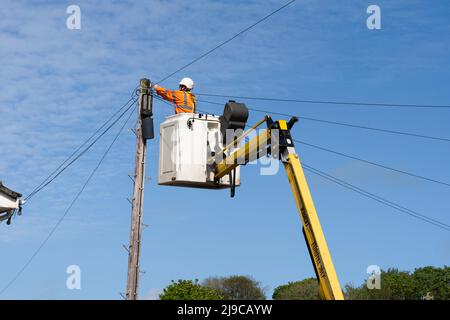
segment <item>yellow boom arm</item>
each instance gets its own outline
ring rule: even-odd
[[[296,118],[291,119],[288,123],[284,120],[273,122],[270,117],[266,117],[267,122],[269,129],[261,133],[241,147],[224,156],[222,161],[215,164],[215,178],[219,179],[233,170],[238,166],[249,162],[266,154],[267,150],[276,150],[280,159],[283,163],[303,225],[303,232],[320,287],[321,297],[328,300],[344,300],[343,295],[325,238],[299,158],[295,151],[293,142],[290,133],[290,129],[297,120]]]

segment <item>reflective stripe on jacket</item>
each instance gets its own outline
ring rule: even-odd
[[[195,106],[196,102],[195,99],[195,95],[190,92],[178,90],[171,90],[160,87],[156,87],[156,93],[164,99],[173,103],[175,107],[175,114],[182,113],[195,113]]]

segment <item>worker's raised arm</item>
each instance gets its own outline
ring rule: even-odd
[[[171,102],[174,102],[174,95],[172,91],[164,88],[155,84],[153,87],[158,95],[162,97],[164,99]]]

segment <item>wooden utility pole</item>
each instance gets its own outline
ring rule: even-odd
[[[141,242],[142,224],[142,216],[144,189],[146,154],[146,139],[153,139],[152,106],[152,96],[150,90],[150,81],[147,79],[140,79],[140,85],[139,96],[138,119],[136,130],[135,132],[137,137],[135,163],[134,186],[132,202],[131,224],[130,237],[128,267],[127,287],[126,296],[126,300],[138,300],[138,289],[140,270],[139,263]],[[149,127],[145,125],[149,123],[147,120],[151,122],[151,137],[148,135]]]

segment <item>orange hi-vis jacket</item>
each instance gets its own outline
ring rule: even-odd
[[[164,99],[173,103],[174,103],[175,109],[175,114],[182,113],[195,113],[195,106],[196,102],[195,99],[195,95],[190,92],[178,90],[171,90],[160,87],[156,87],[156,93]]]

